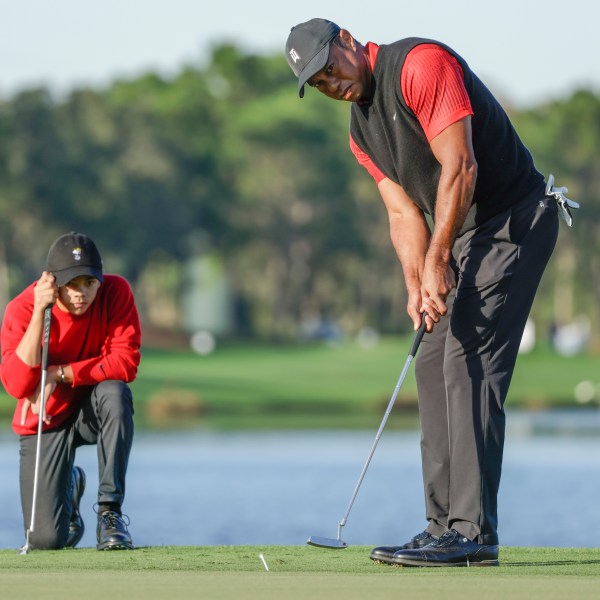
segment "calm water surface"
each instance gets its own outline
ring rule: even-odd
[[[303,544],[310,535],[335,537],[376,432],[268,432],[220,433],[196,431],[171,433],[137,433],[132,452],[125,509],[131,520],[130,529],[137,545]],[[581,418],[564,413],[558,416],[526,417],[510,416],[499,505],[501,544],[525,546],[597,547],[600,533],[596,507],[600,497],[600,421],[597,414]],[[424,527],[418,432],[385,432],[381,439],[342,535],[352,545],[401,544]],[[24,541],[18,489],[18,443],[15,435],[0,436],[0,548],[18,548]],[[94,546],[97,468],[95,446],[78,449],[77,461],[87,472],[88,484],[82,503],[82,513],[87,527],[81,546]]]

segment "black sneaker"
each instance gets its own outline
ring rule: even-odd
[[[97,530],[97,550],[125,550],[134,548],[131,537],[127,528],[128,523],[126,523],[122,515],[114,511],[105,511],[99,515]]]
[[[370,557],[373,560],[381,562],[390,563],[391,560],[396,552],[406,549],[415,549],[423,547],[433,542],[438,540],[438,537],[433,535],[426,531],[423,531],[415,536],[408,542],[403,545],[397,546],[383,546],[374,548],[371,552]]]
[[[72,512],[70,520],[69,532],[65,548],[74,548],[80,541],[83,536],[85,528],[84,523],[80,514],[79,509],[80,501],[85,491],[86,479],[85,473],[82,468],[78,466],[74,466],[72,472]]]
[[[498,555],[498,545],[482,545],[468,539],[452,528],[445,533],[436,541],[420,549],[405,549],[396,552],[390,562],[397,565],[419,567],[494,566],[499,566]]]

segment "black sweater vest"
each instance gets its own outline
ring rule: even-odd
[[[373,99],[370,105],[352,104],[350,131],[355,142],[388,178],[401,185],[415,204],[425,212],[433,216],[441,167],[432,152],[427,139],[413,111],[408,107],[401,91],[400,74],[407,55],[416,45],[431,43],[441,46],[455,57],[463,69],[465,86],[473,109],[472,125],[473,147],[478,166],[478,173],[472,206],[460,233],[472,228],[517,202],[543,183],[543,176],[536,170],[530,153],[520,140],[502,107],[459,55],[442,43],[422,38],[407,38],[389,45],[380,46],[373,74]]]

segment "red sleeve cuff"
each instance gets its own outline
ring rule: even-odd
[[[423,44],[415,47],[408,54],[401,73],[401,89],[407,104],[417,118],[429,142],[446,128],[463,118],[473,114],[471,102],[464,84],[464,76],[462,68],[457,59],[446,50],[435,44]]]
[[[349,142],[351,150],[359,164],[363,166],[374,179],[377,184],[381,181],[386,178],[385,174],[381,172],[366,153],[361,149],[358,146],[350,134]]]
[[[472,116],[473,112],[470,110],[459,110],[454,113],[446,120],[439,122],[431,124],[430,128],[427,133],[427,138],[429,142],[430,142],[449,126],[455,123],[468,116]]]

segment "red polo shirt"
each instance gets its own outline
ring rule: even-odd
[[[421,44],[408,53],[401,74],[401,89],[407,105],[415,114],[429,142],[450,125],[473,113],[468,95],[464,85],[462,68],[454,57],[444,49],[434,44]],[[363,165],[378,183],[386,177],[375,165],[366,153],[361,150],[350,136],[350,147],[358,162]],[[366,46],[372,70],[374,68],[379,47],[370,41]]]

